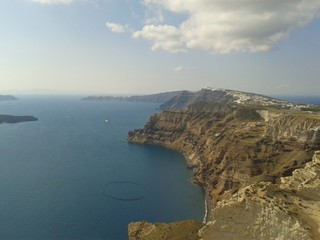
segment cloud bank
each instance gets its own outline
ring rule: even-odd
[[[32,0],[32,2],[40,4],[54,5],[59,4],[65,4],[65,5],[69,4],[73,2],[73,0]]]
[[[152,42],[152,50],[162,49],[171,52],[183,52],[189,49],[196,49],[223,54],[235,52],[264,52],[269,51],[282,41],[286,39],[293,30],[303,27],[319,16],[320,10],[320,0],[187,0],[143,0],[144,5],[148,8],[153,9],[157,8],[161,11],[169,11],[173,13],[187,15],[186,19],[176,26],[164,24],[157,25],[148,23],[139,31],[133,33],[133,38],[140,38],[148,40]]]

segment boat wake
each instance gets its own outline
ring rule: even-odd
[[[106,183],[104,187],[101,194],[111,199],[117,200],[120,201],[137,201],[142,199],[145,197],[146,193],[142,185],[138,183],[130,181],[113,181]]]

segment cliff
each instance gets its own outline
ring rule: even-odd
[[[299,212],[299,199],[303,198],[305,206],[312,206],[308,199],[316,189],[311,189],[306,196],[292,190],[284,182],[296,181],[284,179],[290,176],[294,177],[304,166],[306,172],[316,149],[320,149],[320,115],[278,108],[245,104],[229,104],[225,101],[218,103],[197,103],[185,106],[185,110],[170,110],[152,116],[143,129],[130,131],[128,140],[135,143],[150,144],[156,144],[182,152],[188,157],[188,162],[194,169],[196,182],[202,185],[206,191],[211,205],[208,223],[200,232],[201,238],[206,239],[316,239],[318,219],[311,214],[311,210]],[[316,154],[314,159],[318,159]],[[305,185],[300,188],[304,189]]]
[[[230,240],[277,239],[303,240],[320,239],[320,180],[319,176],[320,170],[320,150],[314,154],[312,162],[307,163],[305,167],[294,171],[292,176],[281,178],[280,184],[274,184],[266,182],[257,183],[244,187],[230,197],[218,203],[212,212],[213,216],[213,220],[207,223],[205,227],[201,229],[199,234],[203,240],[216,240],[226,239]]]
[[[270,106],[281,108],[286,108],[288,109],[293,108],[297,109],[304,108],[314,110],[313,106],[302,104],[297,104],[286,101],[273,98],[259,94],[244,92],[235,90],[210,88],[206,87],[196,92],[192,92],[184,91],[170,99],[170,100],[160,105],[160,109],[164,110],[177,109],[185,109],[192,104],[201,102],[206,103],[210,103],[231,104],[235,105]]]
[[[145,222],[129,223],[129,240],[161,240],[165,239],[178,240],[198,240],[198,232],[204,225],[195,221],[188,220],[190,221],[185,221],[168,224],[162,223],[155,223],[153,224]]]

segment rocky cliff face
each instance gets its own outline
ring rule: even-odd
[[[305,163],[311,160],[313,153],[319,146],[319,130],[315,130],[320,124],[320,118],[315,115],[307,115],[300,112],[287,114],[288,112],[277,110],[270,110],[268,121],[251,113],[246,109],[214,104],[209,105],[203,104],[196,104],[189,107],[187,111],[168,111],[152,116],[144,129],[129,132],[129,142],[155,144],[178,150],[188,156],[191,165],[195,167],[195,177],[196,181],[206,187],[213,200],[223,199],[225,193],[236,191],[242,186],[257,181],[267,180],[275,183],[280,181],[280,177],[289,176],[295,169],[303,167]],[[246,112],[243,117],[238,111]]]
[[[189,221],[185,221],[168,224],[162,223],[157,223],[153,224],[145,222],[129,223],[129,230],[128,234],[129,236],[129,240],[161,240],[165,239],[176,240],[199,240],[198,232],[204,225],[196,221],[187,220]]]
[[[319,176],[320,170],[320,150],[314,154],[312,162],[307,163],[305,167],[294,171],[292,176],[281,178],[280,184],[275,184],[264,182],[256,183],[245,187],[231,196],[218,203],[212,212],[213,216],[213,220],[200,230],[199,234],[203,240],[213,240],[217,239],[239,240],[244,239],[248,240],[261,239],[265,240],[276,239],[305,240],[320,239],[320,180]]]
[[[259,110],[248,107],[238,107],[222,104],[215,104],[197,103],[189,106],[186,110],[167,111],[152,116],[144,129],[136,130],[129,133],[129,141],[137,143],[157,144],[183,152],[188,157],[189,164],[193,166],[195,171],[195,181],[204,186],[212,205],[212,214],[214,221],[209,223],[201,232],[203,239],[316,239],[313,232],[315,224],[311,217],[299,218],[295,217],[295,208],[291,208],[292,214],[285,211],[285,205],[279,205],[278,201],[286,202],[285,192],[291,191],[283,187],[284,177],[291,176],[294,170],[305,167],[311,160],[315,150],[320,149],[320,116],[284,110],[268,109]],[[300,221],[306,221],[311,224],[306,227]],[[245,233],[247,228],[251,229],[241,238],[240,235]],[[245,197],[252,194],[253,198]],[[309,211],[302,214],[309,215]],[[282,219],[285,223],[281,223]]]

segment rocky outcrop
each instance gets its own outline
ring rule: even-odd
[[[196,221],[187,220],[189,221],[185,221],[167,224],[163,223],[158,223],[150,224],[152,223],[142,222],[130,223],[128,229],[129,240],[161,240],[165,239],[176,240],[199,240],[198,232],[204,225]]]
[[[129,141],[134,143],[153,144],[161,145],[184,153],[189,158],[189,164],[194,167],[195,181],[203,186],[208,194],[212,209],[211,220],[201,232],[201,238],[206,239],[317,239],[314,230],[316,225],[312,219],[311,212],[305,211],[298,218],[296,215],[300,205],[299,199],[303,196],[286,187],[283,181],[294,173],[299,172],[301,168],[307,169],[314,153],[319,147],[320,116],[315,114],[309,114],[296,111],[268,108],[261,109],[245,106],[241,107],[225,104],[215,104],[197,103],[188,106],[187,110],[172,110],[157,114],[151,117],[144,129],[136,130],[129,132]],[[313,204],[306,199],[305,206],[310,206]]]
[[[294,171],[292,176],[281,178],[281,183],[277,184],[262,182],[250,185],[245,187],[230,197],[218,203],[212,212],[213,216],[213,220],[206,225],[200,232],[201,239],[206,240],[218,240],[222,239],[235,240],[253,240],[257,239],[268,240],[282,239],[299,240],[320,239],[320,176],[320,150],[314,154],[312,162],[307,163],[305,167]]]

